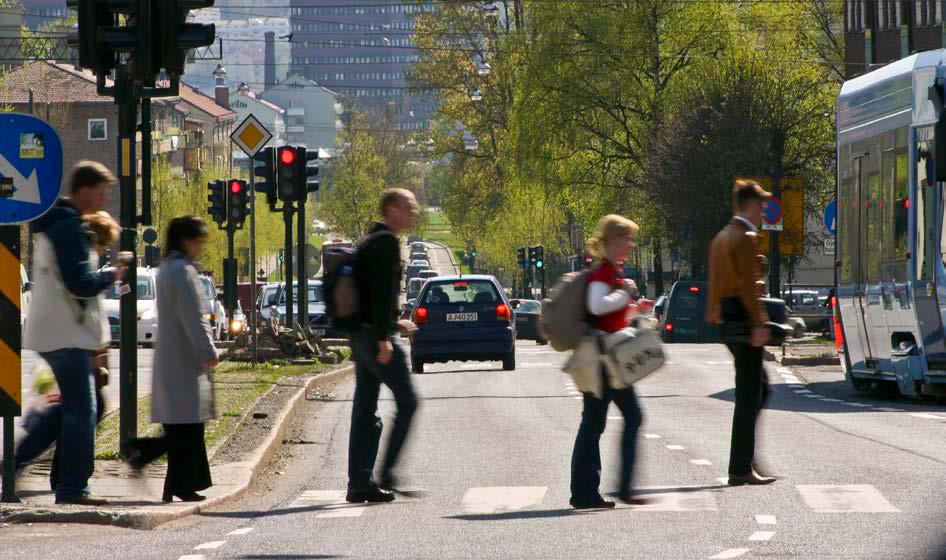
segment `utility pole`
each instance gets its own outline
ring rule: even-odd
[[[781,269],[780,237],[782,233],[772,230],[770,234],[769,279],[769,296],[777,299],[781,297],[780,281]],[[772,178],[772,196],[781,199],[781,183],[783,172],[783,158],[785,146],[785,133],[780,130],[774,130],[772,140],[772,151],[774,158],[774,170]]]

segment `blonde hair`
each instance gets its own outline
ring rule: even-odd
[[[86,223],[89,229],[95,236],[95,241],[97,252],[103,252],[113,245],[118,239],[120,232],[119,226],[115,220],[105,211],[98,211],[98,212],[81,216],[82,220]]]
[[[641,228],[636,223],[629,219],[619,215],[611,214],[603,217],[599,220],[595,236],[589,239],[586,244],[586,248],[589,254],[597,258],[604,257],[604,246],[607,240],[614,237],[623,236],[637,236]]]

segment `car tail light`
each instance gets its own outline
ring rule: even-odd
[[[499,304],[496,308],[496,315],[498,320],[502,320],[511,321],[511,314],[510,310],[508,306],[504,304]]]
[[[673,330],[673,326],[671,323],[667,323],[664,328],[664,330],[668,332],[672,332]]]
[[[700,292],[700,288],[697,286],[690,286],[689,289],[690,293],[698,293]]]
[[[216,314],[217,313],[214,312],[210,313],[210,321],[216,321]]]
[[[416,309],[413,322],[417,325],[424,325],[428,324],[428,319],[429,313],[427,308],[420,307]]]

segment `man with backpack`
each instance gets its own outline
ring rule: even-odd
[[[402,189],[388,189],[383,192],[380,207],[383,221],[372,226],[368,234],[359,244],[354,260],[354,284],[357,289],[360,328],[354,329],[351,338],[352,358],[355,363],[356,386],[354,395],[349,447],[349,481],[346,499],[350,503],[389,502],[395,499],[392,489],[396,484],[393,470],[408,435],[410,424],[417,407],[417,401],[410,377],[407,352],[396,333],[409,334],[417,329],[409,320],[398,320],[400,285],[402,266],[398,235],[415,227],[419,216],[418,204],[412,192]],[[379,392],[382,382],[392,391],[397,407],[397,412],[378,482],[372,478],[383,426],[377,411]]]

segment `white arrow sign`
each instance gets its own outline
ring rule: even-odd
[[[15,191],[13,196],[9,199],[25,203],[40,204],[41,201],[38,181],[35,168],[28,179],[22,176],[17,170],[7,159],[0,155],[0,175],[8,178],[12,178]]]

